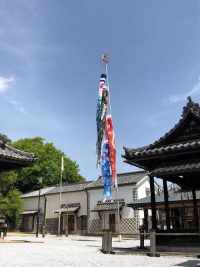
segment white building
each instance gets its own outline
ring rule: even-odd
[[[40,193],[40,205],[39,210],[40,218],[39,223],[40,221],[40,228],[43,224],[44,216],[45,210],[44,212],[45,206],[45,195],[55,187],[49,187],[47,188],[41,189],[39,193],[39,191],[39,190],[28,193],[22,195],[23,203],[23,207],[24,211],[20,214],[20,219],[18,223],[18,228],[22,231],[28,232],[35,231],[36,231],[37,218],[38,212],[38,207],[39,195]]]
[[[126,207],[126,204],[131,201],[145,197],[149,194],[149,181],[146,172],[142,171],[143,172],[135,172],[118,174],[118,189],[116,188],[113,189],[113,201],[107,201],[103,203],[101,200],[103,191],[103,183],[102,179],[98,179],[97,181],[90,183],[86,189],[88,193],[88,234],[98,233],[102,231],[102,229],[111,229],[112,232],[129,233],[137,232],[139,226],[142,222],[140,219],[144,217],[142,212],[135,211],[135,213],[132,208]],[[119,214],[117,213],[119,208]]]
[[[61,207],[59,210],[60,197],[60,187],[57,187],[50,191],[46,195],[46,199],[47,203],[46,208],[46,231],[50,233],[58,233],[58,223],[59,211],[61,212],[61,232],[64,233],[67,229],[69,233],[74,233],[85,234],[87,230],[87,196],[86,189],[90,182],[84,182],[86,183],[70,184],[62,186],[61,195]],[[68,223],[68,228],[67,226]]]
[[[70,233],[87,234],[97,234],[103,231],[102,229],[110,228],[113,232],[118,232],[120,228],[120,233],[130,233],[137,232],[143,214],[136,211],[134,212],[132,208],[126,207],[126,204],[131,202],[131,201],[145,197],[149,195],[149,181],[146,172],[142,171],[143,172],[135,172],[118,174],[118,199],[116,196],[116,188],[112,189],[113,193],[113,201],[107,201],[103,203],[101,202],[103,191],[103,180],[99,179],[93,182],[87,182],[76,184],[63,185],[61,192],[61,207],[60,204],[60,187],[41,189],[39,220],[39,228],[41,232],[43,227],[45,227],[47,233],[58,233],[59,211],[61,215],[60,225],[62,234],[67,230]],[[22,195],[24,202],[24,210],[21,214],[21,218],[19,228],[24,231],[35,231],[38,211],[38,201],[39,191],[35,191],[30,193]]]

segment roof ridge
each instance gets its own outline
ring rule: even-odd
[[[182,114],[181,117],[182,117],[170,130],[157,140],[151,144],[150,143],[149,148],[151,148],[157,146],[159,144],[174,132],[184,120],[185,120],[189,113],[191,113],[195,116],[198,116],[200,119],[200,107],[198,103],[193,102],[190,96],[187,97],[188,101],[187,104],[183,108]]]

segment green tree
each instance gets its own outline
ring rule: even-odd
[[[13,189],[14,185],[17,180],[17,178],[18,176],[16,171],[3,171],[5,172],[0,172],[0,192],[3,196],[4,197],[6,196],[11,189]]]
[[[2,196],[2,194],[0,194],[0,211],[6,218],[6,220],[11,228],[14,229],[15,229],[18,219],[19,215],[22,210],[22,200],[20,197],[21,193],[16,189],[11,189],[5,197]]]
[[[20,197],[21,193],[16,189],[14,189],[14,185],[18,177],[16,172],[14,171],[9,171],[5,172],[1,172],[0,175],[0,214],[3,214],[6,218],[6,220],[11,228],[14,229],[20,212],[22,207],[22,201]]]
[[[61,157],[64,156],[64,167],[63,178],[63,182],[73,183],[80,182],[85,180],[79,173],[79,166],[76,162],[71,160],[70,158],[65,156],[63,152],[58,149],[51,143],[45,143],[43,137],[36,137],[34,138],[29,138],[21,139],[13,143],[12,146],[18,149],[28,152],[33,152],[38,159],[38,160],[33,166],[29,167],[23,168],[18,172],[18,176],[17,180],[15,184],[18,189],[22,192],[25,192],[37,189],[39,188],[38,177],[43,177],[42,186],[43,187],[54,185],[59,183],[60,179],[61,161]]]

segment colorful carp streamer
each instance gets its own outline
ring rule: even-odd
[[[107,141],[105,141],[102,148],[101,165],[102,176],[104,180],[104,185],[103,198],[103,202],[107,200],[105,199],[112,199],[111,187],[110,174],[110,160],[109,145]]]
[[[116,162],[116,150],[115,139],[111,114],[111,108],[109,94],[109,87],[110,86],[106,87],[107,75],[102,73],[100,81],[98,98],[97,105],[96,119],[97,127],[97,141],[96,145],[97,161],[97,166],[101,164],[102,177],[104,181],[103,201],[105,201],[112,198],[111,186],[117,186]],[[107,64],[105,69],[107,70]],[[108,63],[103,62],[106,64]]]
[[[115,139],[114,135],[112,119],[111,115],[108,115],[106,121],[106,137],[108,141],[109,146],[110,160],[111,171],[112,173],[111,178],[112,180],[111,185],[116,187],[117,186],[117,182],[116,165],[116,150]]]
[[[107,88],[105,84],[106,76],[105,74],[102,74],[101,77],[99,89],[99,94],[97,104],[97,111],[96,115],[97,129],[97,142],[96,146],[97,158],[97,165],[100,165],[101,153],[102,144],[105,130],[106,120],[107,108],[108,96],[108,92]]]

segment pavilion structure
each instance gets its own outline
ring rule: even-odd
[[[30,153],[19,150],[12,147],[6,144],[5,142],[1,141],[0,142],[0,172],[5,171],[17,170],[18,169],[23,167],[27,167],[32,165],[37,159],[33,153]],[[7,224],[5,224],[5,219],[1,219],[0,222],[0,233],[3,232],[3,238],[6,234],[7,228]],[[4,217],[1,213],[0,215]]]
[[[163,183],[165,216],[166,220],[166,230],[168,233],[176,230],[171,228],[170,219],[169,204],[168,195],[167,182],[171,182],[180,186],[182,190],[190,190],[192,195],[193,211],[193,217],[194,219],[191,231],[199,231],[199,217],[200,209],[197,204],[196,191],[200,189],[200,107],[198,103],[194,103],[189,96],[187,104],[183,109],[182,116],[178,123],[168,132],[158,140],[151,144],[143,147],[135,148],[124,148],[125,153],[122,157],[124,158],[126,163],[133,165],[148,171],[149,174],[151,195],[152,227],[155,231],[158,231],[156,216],[156,207],[155,194],[154,177],[161,178]]]
[[[1,141],[0,142],[0,172],[2,171],[6,171],[18,169],[23,167],[27,167],[32,165],[37,159],[33,153],[30,153],[19,150],[12,147],[6,144],[5,142]]]

